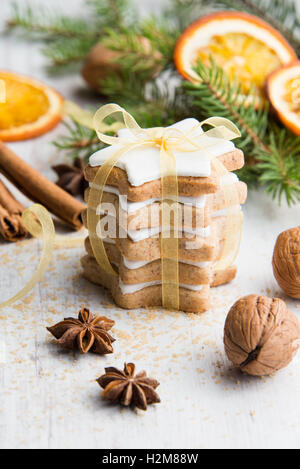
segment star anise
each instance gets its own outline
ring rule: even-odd
[[[51,327],[47,327],[47,330],[58,340],[58,344],[67,349],[73,349],[77,346],[81,353],[85,354],[89,352],[93,352],[99,354],[104,354],[113,353],[113,348],[111,344],[116,340],[106,331],[111,329],[115,323],[114,321],[102,316],[95,316],[86,308],[82,307],[78,315],[78,319],[72,318],[66,318],[62,321]]]
[[[60,164],[51,167],[56,172],[59,177],[56,184],[62,188],[66,191],[73,195],[84,195],[84,190],[88,187],[88,183],[84,177],[84,170],[85,164],[81,158],[77,157],[74,161],[74,165],[66,164]]]
[[[147,377],[145,370],[135,375],[135,365],[132,363],[124,363],[124,372],[114,367],[109,367],[105,368],[105,374],[100,377],[97,381],[100,386],[104,389],[102,397],[113,402],[118,402],[125,406],[131,405],[143,410],[147,410],[147,404],[159,403],[160,399],[155,390],[160,384],[157,380]]]

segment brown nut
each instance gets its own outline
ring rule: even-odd
[[[247,374],[258,376],[269,375],[287,366],[291,361],[300,345],[300,326],[297,317],[287,309],[286,304],[280,299],[254,295],[249,295],[238,300],[231,308],[226,319],[224,331],[224,343],[227,356],[233,364]]]
[[[295,228],[282,232],[278,237],[274,249],[272,262],[274,275],[279,285],[286,294],[290,297],[300,299],[300,227]]]
[[[91,50],[87,56],[84,62],[81,73],[83,77],[90,87],[96,91],[96,92],[100,92],[100,81],[109,75],[109,71],[120,72],[120,66],[116,60],[121,55],[116,51],[114,51],[107,48],[100,43],[97,43]]]

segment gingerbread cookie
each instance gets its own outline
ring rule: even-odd
[[[89,236],[85,243],[87,254],[82,260],[84,275],[91,281],[109,289],[115,302],[121,307],[129,309],[151,306],[158,306],[162,305],[161,278],[161,230],[172,230],[172,226],[161,226],[161,186],[159,156],[159,148],[146,147],[138,150],[132,150],[123,155],[111,172],[104,189],[101,207],[89,207],[100,214],[101,233],[109,260],[116,270],[117,275],[110,275],[103,271],[96,261]],[[207,149],[184,153],[174,152],[178,176],[179,206],[178,256],[180,309],[189,312],[202,312],[210,308],[210,288],[229,282],[236,276],[236,268],[233,264],[219,269],[218,262],[222,257],[228,234],[228,210],[235,214],[240,213],[240,205],[245,202],[247,194],[247,186],[238,180],[237,176],[229,172],[219,175],[211,158],[219,159],[228,171],[234,171],[242,167],[244,163],[243,153],[235,148],[233,142],[209,137]],[[108,157],[118,150],[118,145],[113,145],[94,153],[85,171],[86,179],[92,184],[98,170]],[[173,126],[184,132],[190,132],[199,122],[194,119],[187,119]],[[119,135],[126,136],[130,130],[119,130]],[[87,202],[90,190],[87,189],[85,197]],[[102,188],[92,185],[99,193]],[[85,226],[87,222],[86,213],[83,217]],[[110,223],[113,229],[109,229]]]

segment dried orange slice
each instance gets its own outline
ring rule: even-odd
[[[36,137],[52,129],[62,119],[62,97],[53,89],[33,79],[13,73],[0,70],[0,79],[5,85],[5,102],[0,104],[0,140],[5,141],[14,141],[27,139]]]
[[[268,77],[267,84],[267,93],[270,101],[277,113],[281,121],[296,134],[300,136],[300,61],[285,66],[275,71]]]
[[[255,16],[239,12],[224,11],[207,15],[190,25],[184,32],[176,44],[174,58],[177,69],[185,78],[191,81],[199,79],[193,68],[200,57],[208,65],[211,56],[218,66],[222,67],[232,80],[235,76],[240,83],[244,94],[248,94],[250,90],[254,86],[259,96],[265,96],[265,84],[267,76],[282,65],[297,60],[296,53],[280,33],[267,23]]]

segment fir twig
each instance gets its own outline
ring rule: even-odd
[[[184,88],[192,99],[191,105],[199,118],[216,115],[228,118],[235,122],[240,129],[242,136],[237,142],[237,146],[244,151],[247,165],[238,175],[249,183],[259,183],[265,186],[267,192],[280,202],[283,194],[290,205],[300,199],[300,139],[291,134],[287,129],[282,128],[270,121],[270,116],[267,108],[260,107],[256,109],[255,104],[256,100],[251,99],[251,95],[242,97],[240,85],[236,83],[231,83],[224,71],[211,60],[211,64],[209,68],[200,61],[195,69],[200,79],[199,84],[184,83]]]
[[[135,22],[135,17],[134,9],[128,0],[86,0],[86,3],[89,8],[91,13],[89,19],[74,18],[58,14],[53,9],[39,6],[34,8],[27,4],[21,7],[16,1],[12,6],[12,16],[7,25],[9,29],[17,28],[21,29],[28,34],[34,34],[41,38],[45,42],[45,46],[42,50],[45,56],[50,59],[55,72],[61,66],[68,65],[73,62],[81,61],[86,55],[94,44],[100,40],[106,33],[106,28],[113,28],[117,31],[123,31],[123,33],[130,29]]]
[[[98,27],[103,28],[112,28],[116,30],[121,31],[127,28],[134,26],[138,21],[138,14],[136,8],[130,0],[86,0],[86,3],[90,8],[94,20]]]
[[[71,121],[64,121],[63,123],[68,134],[60,137],[53,143],[57,149],[64,152],[69,157],[73,159],[80,158],[87,162],[90,156],[96,151],[104,146],[99,140],[95,131],[91,130],[76,122],[75,120],[71,119]]]
[[[268,135],[269,152],[261,152],[257,156],[258,163],[257,168],[259,172],[259,179],[261,183],[265,185],[267,192],[271,195],[273,199],[277,198],[280,204],[283,195],[286,198],[288,205],[296,204],[300,199],[300,139],[296,137],[286,129],[279,128],[275,123]]]
[[[264,148],[263,139],[266,133],[268,114],[268,109],[261,106],[256,111],[254,105],[255,98],[252,95],[246,96],[242,93],[240,85],[236,81],[231,82],[223,70],[211,59],[210,67],[206,65],[200,60],[195,70],[199,76],[199,83],[195,85],[189,82],[184,82],[183,87],[193,99],[194,110],[200,118],[218,115],[231,119],[239,126],[242,136],[240,140],[240,145],[251,156],[253,144],[259,145]]]
[[[89,26],[87,22],[78,18],[74,18],[67,16],[57,14],[50,8],[43,7],[33,8],[28,4],[22,7],[16,2],[13,2],[12,7],[12,17],[7,23],[8,28],[20,28],[29,33],[37,33],[48,39],[53,38],[55,39],[63,37],[68,38],[78,38],[95,37],[98,33]]]
[[[53,41],[45,46],[42,50],[43,54],[50,59],[53,67],[59,67],[69,65],[73,62],[78,62],[84,59],[94,43],[94,39],[89,37],[83,38],[61,38]]]

